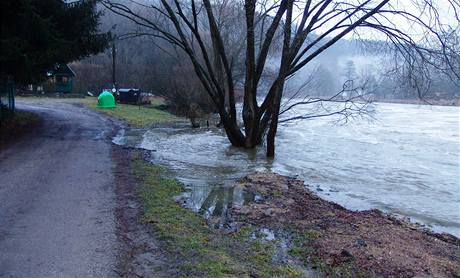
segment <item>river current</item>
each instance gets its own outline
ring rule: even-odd
[[[231,147],[220,129],[192,129],[187,126],[156,128],[148,130],[125,130],[114,140],[118,143],[131,145],[152,151],[152,162],[166,164],[190,190],[187,194],[186,203],[190,208],[207,216],[225,213],[225,208],[232,204],[244,202],[249,196],[231,186],[234,180],[254,171],[270,170],[281,174],[300,177],[309,188],[325,199],[331,200],[353,210],[362,210],[375,208],[411,219],[439,232],[447,232],[460,237],[460,108],[422,105],[392,104],[375,104],[374,120],[354,121],[345,125],[331,123],[330,117],[296,122],[281,126],[278,133],[275,160],[266,160],[263,146],[257,150],[249,151]]]

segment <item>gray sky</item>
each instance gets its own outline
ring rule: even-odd
[[[398,10],[410,13],[430,25],[434,23],[434,21],[430,19],[433,15],[432,10],[427,8],[423,9],[423,4],[428,0],[392,0],[383,8],[389,10]],[[401,15],[395,15],[387,14],[387,18],[379,17],[379,20],[386,25],[390,26],[394,26],[408,34],[415,39],[421,39],[423,36],[426,29],[419,24],[415,24],[413,20],[409,20]],[[441,25],[437,27],[444,27],[451,26],[455,29],[460,30],[459,22],[455,16],[455,12],[453,6],[446,0],[432,0],[433,7],[438,11]],[[378,32],[367,29],[361,29],[357,31],[362,38],[371,39],[382,39],[385,37]],[[318,33],[322,33],[338,22],[339,18],[332,20],[323,27],[317,30]],[[453,0],[452,4],[456,5],[457,12],[460,12],[460,0]],[[378,0],[374,0],[367,6],[371,8],[375,6],[382,1]],[[357,4],[364,2],[364,0],[350,0],[345,2]],[[302,11],[301,9],[297,9],[295,13],[298,18]],[[303,1],[298,1],[299,7],[303,7]],[[317,0],[312,3],[317,3],[323,0]],[[324,13],[331,10],[326,9]],[[349,39],[352,35],[348,35]]]

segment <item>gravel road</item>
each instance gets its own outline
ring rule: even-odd
[[[116,222],[114,218],[115,202],[113,164],[111,157],[111,143],[109,138],[116,126],[105,117],[78,106],[54,101],[18,103],[18,108],[38,113],[43,119],[43,124],[35,130],[0,151],[0,277],[116,277],[117,251]]]

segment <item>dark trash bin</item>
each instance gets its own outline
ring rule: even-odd
[[[138,104],[141,93],[139,89],[120,89],[117,91],[116,98],[119,103],[132,104]]]

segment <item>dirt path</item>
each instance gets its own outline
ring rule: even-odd
[[[114,131],[115,127],[111,121],[87,109],[68,104],[47,101],[38,103],[22,103],[17,107],[39,114],[43,119],[43,125],[0,151],[0,277],[116,277],[117,253],[118,243],[116,233],[115,205],[116,201],[113,169],[114,165],[111,156],[111,143],[108,136]]]

